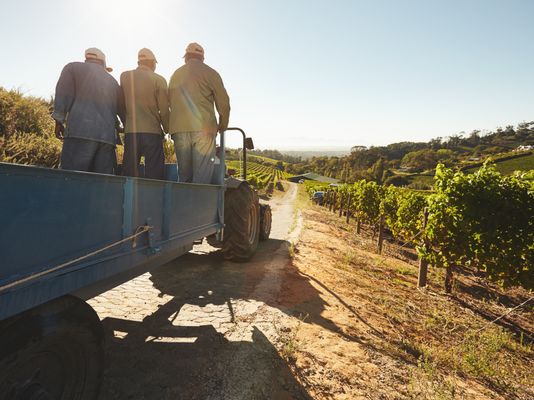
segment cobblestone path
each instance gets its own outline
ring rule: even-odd
[[[293,378],[285,361],[279,354],[281,336],[291,329],[291,319],[278,301],[283,277],[290,265],[288,253],[289,240],[297,235],[300,226],[293,210],[297,187],[293,184],[283,196],[271,201],[273,220],[271,239],[261,243],[257,255],[248,263],[224,262],[217,250],[204,243],[195,247],[192,252],[92,299],[90,303],[98,313],[106,329],[107,341],[106,350],[107,362],[101,399],[295,399],[308,398],[304,391]],[[297,226],[290,234],[288,228]]]

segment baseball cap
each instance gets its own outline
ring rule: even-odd
[[[185,57],[185,55],[190,54],[200,55],[200,56],[204,57],[204,51],[203,47],[199,44],[195,42],[193,42],[188,45],[186,49],[184,57]]]
[[[157,59],[156,59],[154,54],[150,49],[146,48],[142,48],[138,53],[138,61],[147,60],[152,60],[156,62],[157,64]]]
[[[109,73],[113,70],[111,67],[107,67],[106,63],[106,59],[105,55],[100,49],[96,48],[92,47],[94,48],[89,48],[85,50],[85,58],[88,59],[93,59],[98,60],[103,62],[104,66]]]

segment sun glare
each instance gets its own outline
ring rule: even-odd
[[[98,17],[101,21],[105,21],[106,25],[122,29],[136,29],[136,27],[151,25],[157,23],[157,19],[165,15],[164,10],[169,2],[166,0],[153,0],[149,2],[141,0],[96,0],[87,4],[91,9],[91,14]]]

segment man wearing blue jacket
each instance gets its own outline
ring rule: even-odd
[[[64,140],[60,164],[62,169],[112,174],[116,163],[115,147],[117,143],[118,116],[123,123],[125,119],[125,111],[123,95],[118,83],[109,73],[111,69],[106,66],[106,59],[104,53],[96,48],[90,48],[85,51],[85,62],[73,62],[66,65],[63,69],[56,87],[53,116],[56,123],[55,133],[58,138]]]

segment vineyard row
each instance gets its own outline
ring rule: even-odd
[[[251,162],[247,162],[247,181],[253,186],[260,190],[265,188],[267,192],[272,192],[280,180],[284,180],[291,176],[290,174],[268,165]],[[229,168],[235,169],[236,172],[236,176],[242,176],[243,169],[242,168],[242,162],[233,160],[227,163]]]
[[[534,191],[531,183],[521,176],[503,176],[491,165],[487,165],[474,174],[455,172],[441,165],[436,169],[435,192],[429,194],[392,186],[386,187],[362,180],[354,184],[331,187],[324,185],[310,186],[308,190],[312,193],[319,190],[325,190],[324,204],[349,217],[355,217],[358,225],[362,223],[371,225],[378,232],[381,224],[389,230],[394,238],[400,241],[409,241],[417,238],[417,251],[423,263],[446,268],[445,290],[449,292],[452,286],[453,272],[457,266],[464,265],[483,271],[490,280],[498,282],[503,286],[518,285],[534,288]]]

